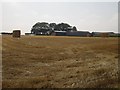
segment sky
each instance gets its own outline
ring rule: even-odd
[[[93,31],[98,32],[96,31],[107,32],[118,32],[118,2],[3,2],[2,5],[2,32],[11,32],[16,29],[20,29],[22,32],[22,34],[30,32],[33,25],[38,22],[44,22],[53,23],[53,22],[58,24],[59,23],[67,23],[71,25],[72,26],[76,26],[78,31],[88,31],[92,32]]]

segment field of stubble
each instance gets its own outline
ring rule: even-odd
[[[56,88],[98,88],[117,87],[118,85],[118,38],[114,38],[86,37],[69,37],[47,36],[23,36],[19,39],[15,38],[13,38],[10,36],[3,36],[2,39],[2,61],[3,69],[2,67],[3,72],[2,77],[3,81],[2,86],[3,84],[3,88]]]

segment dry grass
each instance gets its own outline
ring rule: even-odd
[[[3,77],[3,88],[56,88],[87,88],[110,87],[108,88],[117,87],[118,85],[118,38],[95,38],[83,37],[85,38],[79,37],[68,37],[46,36],[23,36],[19,39],[13,38],[10,36],[3,36],[2,41],[3,41],[2,48]]]

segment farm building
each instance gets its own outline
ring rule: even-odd
[[[21,34],[21,31],[19,30],[13,30],[13,35],[12,33],[13,37],[20,38]]]
[[[100,36],[103,37],[109,37],[109,33],[101,33]]]
[[[40,29],[42,30],[37,30],[34,32],[32,32],[32,34],[37,35],[48,35],[47,31],[44,30],[46,29]]]
[[[25,35],[33,36],[35,34],[29,33],[25,33]]]
[[[12,33],[4,32],[0,33],[3,35],[12,35]]]
[[[99,37],[100,36],[100,32],[93,32],[92,31],[91,36],[95,37]]]
[[[66,31],[55,31],[51,33],[51,35],[56,36],[66,36]]]
[[[114,35],[114,33],[112,32],[93,32],[92,31],[91,36],[96,37],[108,37],[112,35]]]
[[[90,32],[86,31],[75,31],[71,32],[67,32],[67,36],[81,36],[85,37],[90,36]]]
[[[120,37],[120,33],[114,33],[112,34],[108,35],[111,37]]]

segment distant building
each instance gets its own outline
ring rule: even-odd
[[[67,34],[65,35],[70,36],[78,36],[85,37],[90,36],[90,32],[86,31],[75,31],[71,32],[67,32]]]
[[[96,37],[108,37],[115,34],[113,33],[115,32],[93,32],[92,31],[91,36]]]
[[[25,35],[33,36],[35,34],[29,33],[25,33]]]
[[[114,33],[112,34],[108,35],[111,37],[120,37],[120,33]]]
[[[51,33],[51,35],[56,36],[66,36],[66,31],[55,31]]]
[[[109,37],[109,33],[102,33],[101,32],[100,37]]]
[[[32,33],[32,34],[37,35],[47,35],[47,31],[46,31],[43,29],[39,30],[37,30],[33,32]]]
[[[100,32],[93,32],[92,31],[91,36],[95,37],[99,37],[100,36]]]
[[[5,32],[1,32],[2,35],[12,35],[12,33]]]

